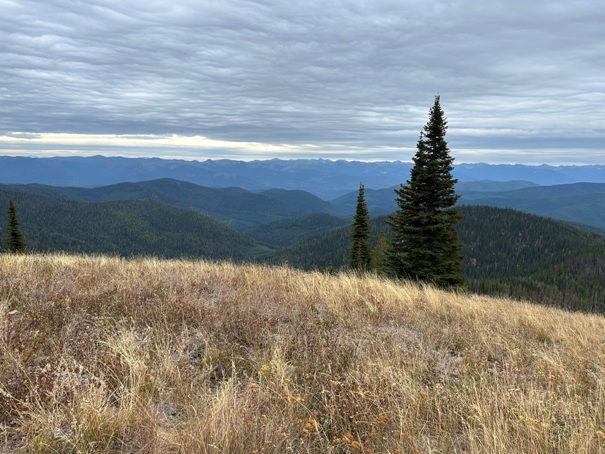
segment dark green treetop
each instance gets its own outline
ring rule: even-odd
[[[414,165],[406,185],[401,184],[396,190],[398,210],[390,218],[388,222],[393,231],[392,245],[389,258],[389,265],[394,276],[432,283],[441,287],[460,286],[463,282],[461,271],[462,256],[460,252],[461,246],[455,227],[461,216],[455,206],[459,197],[455,192],[454,186],[457,180],[452,177],[453,163],[445,138],[447,123],[440,105],[440,97],[436,95],[434,104],[429,113],[429,120],[421,132],[417,145],[417,151],[413,159]]]

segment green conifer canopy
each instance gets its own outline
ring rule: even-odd
[[[356,208],[356,213],[354,219],[352,235],[352,241],[350,253],[349,268],[357,270],[369,270],[371,259],[371,251],[369,242],[370,232],[370,221],[368,209],[365,200],[365,192],[363,184],[360,184]]]
[[[11,196],[9,200],[8,219],[8,251],[12,253],[20,253],[25,251],[25,239],[20,229],[15,206]]]
[[[407,278],[432,283],[442,287],[460,286],[463,282],[461,271],[462,256],[460,253],[461,245],[454,227],[461,217],[455,205],[459,197],[455,192],[454,186],[457,180],[452,177],[453,163],[445,138],[447,122],[440,104],[440,97],[436,95],[434,104],[429,113],[429,120],[421,132],[417,145],[417,151],[413,159],[414,165],[406,185],[401,184],[396,190],[398,210],[390,218],[389,223],[393,231],[393,240],[389,258],[389,265],[393,274],[397,277]]]

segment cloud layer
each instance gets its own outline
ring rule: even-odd
[[[598,0],[567,2],[541,1],[403,1],[399,0],[345,1],[219,1],[127,1],[0,0],[0,78],[0,148],[4,154],[83,152],[155,154],[185,157],[332,157],[352,159],[410,159],[434,95],[439,93],[450,127],[448,138],[453,153],[462,161],[557,163],[602,162],[605,146],[605,9]],[[45,142],[50,132],[74,135],[64,143]],[[146,149],[135,136],[165,138]],[[14,138],[14,132],[39,133],[36,139]],[[174,136],[190,136],[182,144]]]

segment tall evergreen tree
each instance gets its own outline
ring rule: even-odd
[[[9,200],[8,219],[8,252],[15,253],[20,253],[25,251],[25,239],[19,227],[19,223],[17,217],[16,209],[13,201],[11,196]]]
[[[352,227],[352,242],[350,252],[349,268],[362,271],[369,270],[371,259],[371,252],[369,242],[370,231],[369,220],[370,220],[367,205],[365,201],[365,192],[363,184],[360,184],[354,220]]]
[[[454,186],[457,180],[452,177],[453,163],[445,138],[447,122],[440,105],[440,97],[436,95],[434,104],[429,113],[429,120],[421,132],[417,145],[417,151],[413,159],[414,163],[407,185],[402,184],[395,191],[397,195],[396,201],[399,208],[388,221],[393,231],[392,246],[389,257],[389,265],[393,275],[432,283],[442,287],[460,286],[463,282],[461,271],[462,256],[460,252],[461,246],[455,227],[456,222],[462,218],[455,206],[459,197],[455,192]]]

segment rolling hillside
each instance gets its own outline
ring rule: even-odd
[[[509,209],[475,206],[463,206],[460,211],[464,216],[457,227],[463,246],[464,261],[463,270],[471,290],[483,293],[529,299],[545,304],[556,305],[573,309],[605,311],[605,301],[601,298],[605,291],[605,284],[601,270],[605,269],[605,237],[565,223]],[[350,242],[350,226],[346,226],[307,239],[275,253],[272,257],[273,263],[285,263],[304,269],[326,269],[332,265],[338,269],[347,265]],[[375,245],[378,232],[391,233],[383,216],[372,220],[372,244]]]
[[[461,200],[466,201],[472,200],[479,199],[483,197],[497,197],[502,194],[514,194],[514,190],[538,186],[536,184],[526,181],[482,181],[474,181],[460,182],[456,184],[456,191],[463,196]],[[392,213],[397,209],[394,190],[400,186],[398,185],[392,187],[380,189],[366,189],[366,200],[371,216],[380,216]],[[331,205],[352,216],[355,210],[358,191],[352,191],[337,198],[330,201]]]
[[[457,191],[461,196],[458,205],[477,205],[492,206],[502,208],[511,208],[538,215],[565,221],[573,224],[594,227],[598,232],[605,227],[605,183],[581,183],[547,186],[539,186],[523,181],[496,182],[492,181],[478,181],[476,182],[461,182],[456,187]],[[378,190],[366,190],[366,200],[371,216],[378,216],[391,213],[397,210],[393,188],[387,188]],[[350,214],[354,213],[357,192],[353,191],[330,201],[332,205],[346,213]]]
[[[512,191],[493,193],[479,193],[475,192],[463,193],[459,203],[466,204],[486,205],[505,208],[513,208],[538,215],[550,217],[572,223],[594,226],[601,228],[605,227],[605,184],[595,183],[577,183],[573,184],[524,188]]]
[[[0,255],[0,452],[183,453],[187,454],[294,453],[496,453],[599,453],[605,449],[605,367],[605,318],[512,301],[438,291],[432,288],[368,277],[299,272],[293,269],[195,261],[128,260],[104,257]]]
[[[394,187],[379,189],[364,188],[364,197],[371,217],[382,216],[386,214],[392,213],[398,209],[395,200],[395,194],[394,189],[399,186]],[[355,213],[358,194],[358,191],[353,191],[348,193],[330,201],[333,206],[352,217]]]
[[[286,247],[318,234],[346,225],[350,225],[351,221],[325,213],[314,213],[270,222],[242,231],[246,234],[259,243],[266,245],[273,248],[281,248]]]
[[[299,212],[304,214],[319,213],[325,213],[342,217],[346,215],[331,204],[308,192],[300,190],[289,190],[275,188],[261,192],[261,195],[269,197],[287,204],[292,207],[296,208]]]
[[[248,230],[262,224],[313,213],[325,213],[345,218],[347,215],[329,203],[305,191],[297,190],[271,189],[258,194],[237,187],[223,188],[208,188],[181,181],[165,178],[134,183],[123,183],[95,188],[59,187],[36,184],[20,185],[0,185],[0,189],[13,192],[21,192],[91,202],[101,202],[125,200],[139,200],[146,199],[153,200],[176,207],[201,212],[238,230]]]
[[[299,190],[273,189],[257,193],[234,187],[220,189],[203,187],[169,178],[135,183],[123,183],[95,188],[59,187],[34,184],[28,185],[0,185],[5,191],[24,192],[91,202],[145,199],[154,200],[177,207],[201,212],[240,231],[248,231],[259,225],[312,213],[326,213],[340,217],[353,217],[358,191],[353,191],[327,202],[310,193]],[[526,181],[476,181],[458,183],[457,190],[461,196],[458,205],[481,205],[511,208],[576,224],[588,226],[599,232],[605,230],[605,183],[580,183],[550,186],[538,186]],[[371,217],[384,215],[394,212],[397,208],[395,201],[394,188],[374,189],[366,188],[365,197]]]
[[[17,207],[19,220],[26,238],[28,249],[32,251],[55,251],[114,254],[123,256],[138,255],[152,255],[162,257],[203,257],[215,259],[231,259],[238,260],[251,259],[268,251],[247,237],[200,213],[172,207],[152,200],[131,200],[90,203],[16,192],[12,195]],[[8,206],[9,193],[0,189],[0,206]],[[6,226],[6,212],[0,209],[0,226]]]

